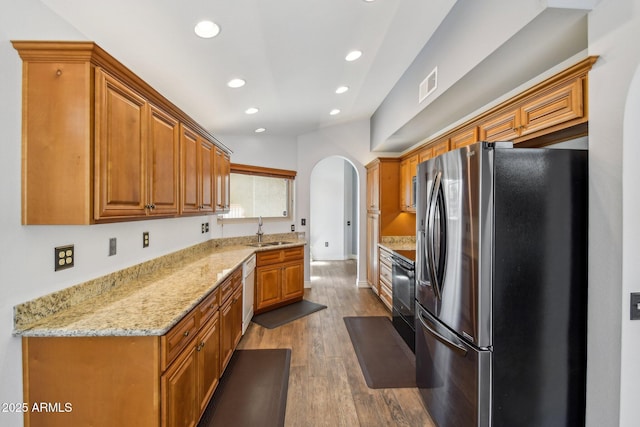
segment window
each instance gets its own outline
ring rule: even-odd
[[[256,218],[260,216],[264,218],[291,218],[293,202],[293,181],[297,172],[291,171],[236,164],[232,164],[230,178],[230,211],[222,217],[228,219]]]

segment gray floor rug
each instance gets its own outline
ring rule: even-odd
[[[252,318],[252,321],[260,325],[269,329],[275,328],[292,321],[320,310],[327,308],[327,306],[315,303],[305,300],[300,301],[263,313],[256,315]]]
[[[416,387],[415,368],[415,356],[393,326],[389,318],[381,316],[369,316],[367,317],[343,317],[344,321],[368,387],[373,389],[382,388],[407,388]]]

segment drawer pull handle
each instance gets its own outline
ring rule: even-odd
[[[189,335],[189,331],[185,331],[183,335],[185,336],[183,337],[187,337]]]

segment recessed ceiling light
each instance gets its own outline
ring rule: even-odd
[[[257,128],[256,130],[255,128],[255,133],[261,133],[266,131],[266,129],[264,128]]]
[[[245,85],[245,80],[238,78],[234,78],[227,83],[227,86],[231,88],[239,88]]]
[[[349,87],[345,86],[341,86],[336,89],[335,93],[340,94],[347,92],[349,89]]]
[[[350,52],[346,55],[345,60],[350,62],[353,61],[354,61],[361,57],[362,53],[361,51],[355,50]]]
[[[376,0],[374,0],[363,0],[366,2],[372,2]]]
[[[338,109],[335,109],[331,110],[329,114],[332,115],[336,115],[340,113],[341,111]]]
[[[194,30],[196,34],[200,37],[205,38],[210,38],[214,37],[218,35],[220,31],[220,27],[212,21],[205,20],[200,22],[195,26]]]
[[[255,107],[251,107],[246,110],[245,109],[245,113],[250,115],[253,114],[257,113],[259,110],[259,109]]]

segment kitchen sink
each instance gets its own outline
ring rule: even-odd
[[[285,241],[278,241],[274,242],[260,242],[247,244],[247,246],[256,247],[276,246],[278,246],[292,243],[293,242]]]

